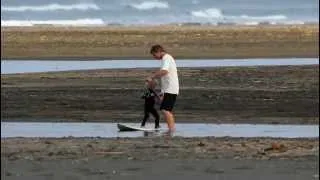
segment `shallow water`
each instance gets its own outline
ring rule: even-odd
[[[116,123],[38,123],[7,122],[1,122],[1,138],[10,137],[69,137],[67,136],[79,137],[131,137],[156,136],[161,135],[167,131],[165,130],[156,133],[145,133],[140,131],[130,132],[119,132]],[[205,137],[210,136],[219,137],[223,137],[227,136],[232,137],[267,137],[290,138],[296,138],[319,137],[319,126],[315,125],[266,125],[242,124],[189,124],[176,124],[177,131],[172,134],[172,136],[193,137]],[[125,124],[138,125],[133,123],[127,123]],[[164,128],[167,124],[161,124]]]
[[[47,60],[9,60],[1,60],[1,74],[25,73],[38,72],[52,72],[57,71],[80,70],[103,69],[111,69],[134,68],[151,68],[160,66],[160,61],[154,60],[115,60],[93,61],[69,61]],[[177,67],[219,67],[242,66],[254,66],[285,65],[306,65],[319,64],[319,58],[281,58],[275,59],[262,58],[258,59],[238,59],[202,60],[177,60]]]

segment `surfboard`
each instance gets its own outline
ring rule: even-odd
[[[117,128],[118,126],[119,131],[156,131],[160,129],[150,128],[142,128],[138,126],[126,124],[121,123],[117,123]]]

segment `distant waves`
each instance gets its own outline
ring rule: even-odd
[[[75,3],[67,4],[61,3],[68,1],[54,0],[30,0],[31,4],[21,0],[20,4],[14,4],[9,1],[2,2],[1,12],[1,26],[35,26],[42,25],[65,26],[95,26],[118,25],[157,25],[161,24],[200,25],[206,24],[215,25],[255,25],[268,24],[272,25],[283,24],[296,24],[317,23],[319,22],[317,14],[319,10],[315,7],[313,2],[295,2],[293,3],[289,0],[277,1],[279,0],[269,0],[273,2],[268,4],[259,1],[255,2],[248,0],[241,0],[241,4],[237,5],[238,0],[231,0],[227,2],[215,0],[186,0],[182,1],[170,0],[110,0],[107,1],[101,0],[92,1],[84,3]],[[269,5],[273,3],[274,6]]]
[[[135,3],[129,4],[130,7],[140,10],[144,10],[161,9],[168,9],[170,7],[168,3],[167,2],[155,1],[146,1],[139,3]]]
[[[1,22],[1,26],[4,27],[17,27],[22,26],[20,27],[40,26],[44,25],[45,26],[120,26],[141,25],[159,25],[157,24],[139,24],[135,23],[129,24],[114,23],[110,22],[110,23],[106,22],[101,19],[77,19],[73,20],[46,20],[42,21],[38,20],[2,20]],[[162,23],[165,25],[172,25],[187,26],[194,25],[192,26],[210,25],[214,26],[229,25],[245,25],[249,26],[262,25],[294,25],[301,24],[299,25],[306,24],[315,24],[313,23],[308,23],[300,21],[295,21],[289,22],[291,21],[283,22],[273,22],[263,21],[259,22],[255,21],[248,21],[246,22],[228,22],[206,23],[191,22],[173,23]]]
[[[42,21],[36,20],[13,20],[1,21],[1,26],[35,26],[44,25],[63,26],[101,26],[106,25],[102,19],[77,19],[75,20],[46,20]]]
[[[81,3],[79,4],[62,5],[60,4],[51,4],[35,6],[15,6],[1,7],[1,9],[2,11],[15,12],[36,11],[65,11],[78,10],[82,11],[95,10],[100,10],[100,9],[96,4],[86,3]]]

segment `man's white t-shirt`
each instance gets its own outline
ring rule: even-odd
[[[177,69],[176,64],[174,59],[171,55],[167,54],[166,54],[162,57],[161,64],[161,70],[166,70],[169,72],[166,75],[161,77],[161,91],[162,93],[179,94],[179,83]]]

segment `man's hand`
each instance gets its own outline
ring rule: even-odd
[[[159,96],[160,100],[162,101],[164,97],[165,96],[161,93]]]
[[[153,81],[154,78],[151,76],[145,79],[147,80],[145,81],[149,82]]]
[[[163,99],[163,95],[164,94],[160,93],[156,95],[157,97],[156,103],[159,105],[162,103]]]

